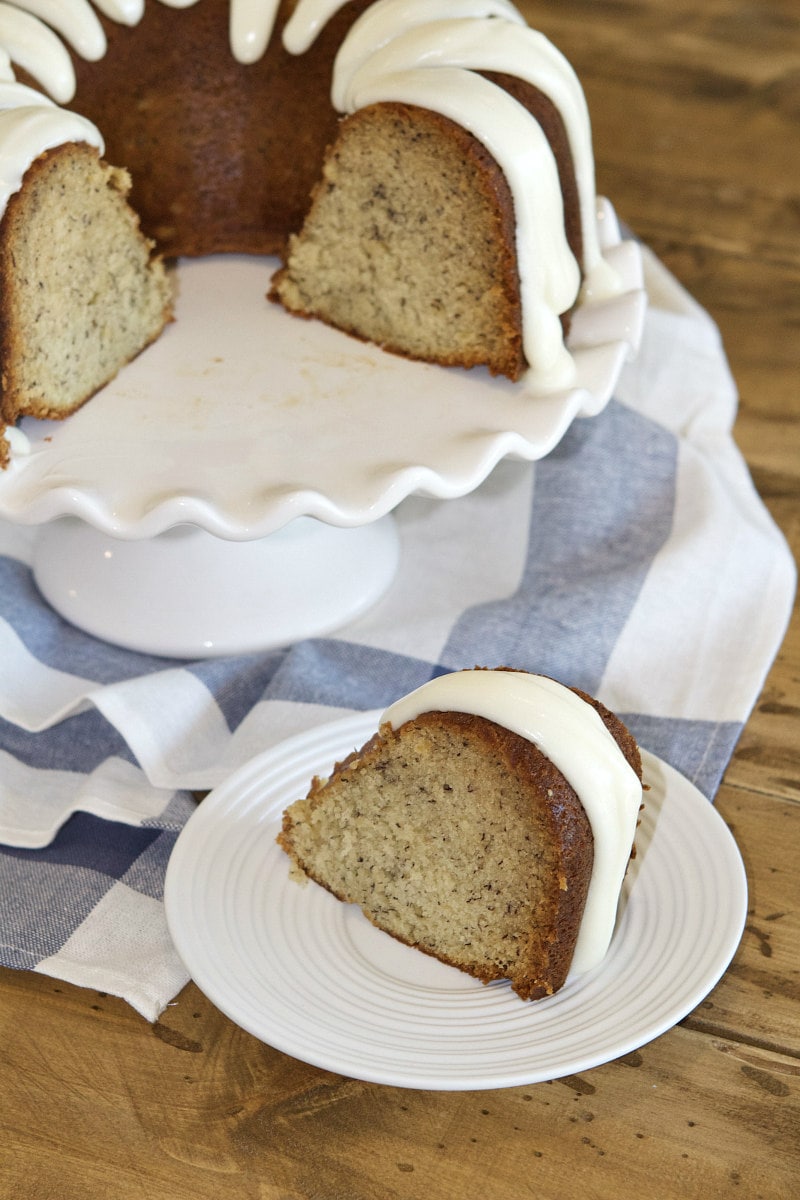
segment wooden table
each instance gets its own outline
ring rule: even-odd
[[[389,1200],[509,1200],[534,1194],[545,1199],[779,1197],[800,1196],[800,621],[795,619],[716,799],[743,852],[750,888],[750,915],[741,948],[720,984],[681,1025],[623,1059],[572,1078],[500,1091],[433,1094],[374,1086],[326,1073],[283,1056],[232,1025],[190,984],[153,1028],[120,1001],[30,973],[0,971],[0,1194],[24,1200],[113,1197],[117,1200]],[[557,0],[523,5],[530,16],[571,58],[584,82],[594,119],[599,188],[719,322],[742,397],[735,433],[765,502],[797,553],[800,547],[800,9],[796,0]]]

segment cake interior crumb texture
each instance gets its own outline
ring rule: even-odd
[[[359,904],[369,919],[395,937],[486,981],[508,978],[522,997],[532,998],[553,992],[564,981],[586,895],[592,859],[591,829],[574,792],[553,806],[551,785],[564,787],[564,780],[532,744],[491,723],[460,714],[426,714],[404,726],[400,737],[386,727],[364,749],[340,766],[327,784],[316,780],[310,795],[288,809],[279,842],[309,875],[342,900]]]
[[[3,218],[0,271],[5,282],[0,304],[0,360],[3,364],[2,416],[11,423],[21,410],[40,417],[63,417],[114,377],[121,364],[130,360],[160,333],[171,314],[171,289],[165,270],[139,229],[138,219],[126,201],[130,181],[125,171],[107,166],[90,145],[66,144],[39,157],[27,171],[24,187],[11,198]]]
[[[485,363],[491,372],[517,376],[523,364],[519,320],[519,283],[514,252],[513,208],[505,181],[480,143],[451,121],[427,110],[389,103],[364,108],[342,122],[302,231],[290,239],[287,265],[275,277],[272,294],[293,312],[316,317],[393,352],[428,361],[465,366]]]

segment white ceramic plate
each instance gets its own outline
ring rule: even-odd
[[[649,792],[637,841],[638,853],[625,882],[616,932],[604,964],[541,1002],[522,1002],[505,982],[486,986],[401,944],[375,929],[354,906],[341,904],[316,884],[301,885],[290,878],[288,859],[275,843],[284,807],[306,792],[313,774],[326,775],[333,764],[372,735],[379,713],[346,718],[286,741],[252,761],[203,801],[179,837],[167,871],[165,903],[169,926],[178,951],[199,988],[232,1020],[261,1040],[294,1057],[339,1074],[385,1084],[437,1090],[480,1089],[536,1083],[585,1070],[618,1057],[655,1038],[689,1013],[719,980],[738,946],[746,915],[746,878],[736,843],[714,808],[685,778],[651,755],[643,755]]]
[[[623,279],[623,293],[609,301],[587,301],[575,314],[570,340],[578,375],[572,389],[538,397],[483,370],[465,371],[407,362],[312,321],[298,320],[264,299],[276,261],[236,256],[181,261],[177,268],[177,321],[82,409],[62,423],[25,419],[13,434],[28,454],[14,448],[10,468],[0,472],[0,518],[35,525],[62,516],[75,516],[115,538],[146,538],[187,523],[223,538],[241,541],[264,537],[300,516],[316,517],[332,526],[361,526],[382,517],[413,491],[449,499],[469,493],[509,454],[533,461],[551,452],[577,415],[594,415],[607,404],[624,362],[638,345],[645,307],[640,249],[634,241],[623,240],[611,205],[600,203],[599,224],[603,252]]]

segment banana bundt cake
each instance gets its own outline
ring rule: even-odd
[[[58,0],[12,0],[0,6],[0,253],[0,460],[8,456],[1,428],[24,415],[62,417],[80,405],[161,332],[172,313],[165,259],[230,252],[283,256],[283,267],[265,266],[265,292],[295,314],[319,319],[406,357],[465,367],[480,365],[541,390],[568,384],[575,365],[563,343],[570,313],[582,294],[599,297],[620,286],[598,249],[591,137],[583,91],[565,58],[505,0]]]

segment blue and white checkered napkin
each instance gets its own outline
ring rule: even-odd
[[[337,634],[260,655],[177,664],[109,646],[67,625],[38,597],[28,565],[33,531],[0,526],[0,965],[28,969],[124,997],[145,1016],[154,1020],[188,979],[169,939],[161,898],[169,853],[195,803],[190,790],[212,788],[251,756],[291,735],[353,711],[382,707],[441,669],[504,664],[544,672],[597,695],[622,715],[642,744],[683,772],[711,799],[785,632],[796,580],[792,558],[756,493],[730,434],[736,408],[735,393],[714,323],[649,254],[645,255],[650,307],[640,354],[625,371],[615,399],[601,416],[576,423],[552,455],[535,465],[504,461],[479,490],[454,502],[411,497],[396,512],[402,547],[399,576],[380,604]]]

